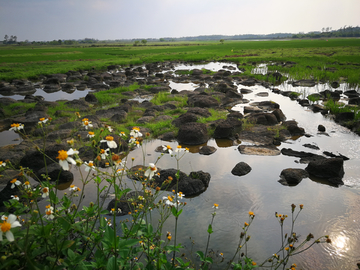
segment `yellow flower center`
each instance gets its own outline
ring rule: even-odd
[[[114,138],[111,136],[106,136],[105,140],[106,139],[108,141],[113,141]]]
[[[105,152],[104,148],[103,150],[102,148],[100,151],[101,154],[104,154]]]
[[[13,184],[18,180],[15,178],[9,182],[11,183],[12,184]]]
[[[45,118],[41,118],[38,120],[43,121],[45,120]]]
[[[15,123],[11,124],[11,127],[19,127],[21,125],[18,123]]]
[[[88,121],[84,121],[84,125],[88,125],[90,123]]]
[[[76,185],[71,185],[70,188],[74,188],[75,186]]]
[[[58,151],[59,155],[58,155],[57,159],[62,160],[63,160],[63,161],[67,159],[68,155],[66,151],[65,150],[62,150]]]
[[[87,164],[91,167],[94,166],[93,162],[89,162],[89,164]]]
[[[178,145],[177,148],[180,149],[182,148],[181,145]]]
[[[152,171],[156,171],[157,170],[156,166],[152,166],[154,167],[150,167],[151,172]]]
[[[3,161],[0,161],[0,167],[3,163]]]
[[[48,191],[49,191],[47,187],[46,187],[42,189],[43,193],[48,193]]]
[[[167,149],[170,149],[168,150],[172,149],[171,146],[167,145]]]
[[[135,131],[138,131],[139,133],[140,129],[139,127],[133,127],[134,132]]]
[[[51,208],[51,205],[47,205],[46,208],[49,209]]]
[[[48,216],[52,214],[52,211],[51,210],[47,210],[46,212],[46,216],[47,214]]]
[[[5,221],[2,223],[1,224],[1,230],[3,233],[8,232],[11,228],[11,224],[9,222]]]
[[[169,196],[167,197],[170,202],[174,201],[173,200],[171,196]]]
[[[89,118],[85,118],[81,120],[84,122],[89,120],[87,119]]]
[[[93,134],[94,136],[94,132],[88,132],[88,134],[92,136]]]
[[[30,183],[31,182],[27,181],[23,184],[25,185],[29,185]]]

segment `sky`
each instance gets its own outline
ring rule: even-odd
[[[182,37],[204,35],[230,35],[253,34],[292,33],[320,31],[325,27],[331,27],[335,30],[345,26],[360,26],[360,0],[216,0],[0,0],[0,41],[6,36],[16,35],[18,41],[43,41],[63,39],[75,39],[92,38],[100,40],[105,40],[143,38]]]

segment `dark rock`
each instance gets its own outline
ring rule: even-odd
[[[57,184],[67,183],[73,181],[74,178],[72,173],[69,171],[64,171],[58,163],[53,163],[39,170],[36,174],[39,180],[44,181],[44,179],[41,175],[48,175],[48,177],[50,177],[49,181],[54,182]]]
[[[140,191],[132,191],[128,193],[127,193],[116,200],[117,199],[112,199],[109,203],[107,207],[107,209],[110,213],[114,208],[116,216],[120,216],[127,215],[131,212],[133,212],[135,208],[134,203],[138,203],[145,204],[144,207],[148,208],[150,206],[143,201],[139,199],[139,196],[144,196],[144,192]],[[114,213],[109,214],[113,216]]]
[[[327,158],[329,159],[324,159],[315,161],[311,161],[305,169],[309,174],[309,175],[314,177],[328,180],[331,184],[338,185],[343,185],[343,183],[342,179],[344,175],[344,170],[343,166],[344,160],[341,158]]]
[[[319,126],[318,124],[318,131],[323,132],[327,131],[326,130],[325,126],[324,126],[320,124]]]
[[[233,168],[231,172],[233,175],[242,176],[247,174],[252,170],[250,166],[246,163],[244,162],[240,162],[236,164],[234,168]]]
[[[214,132],[213,137],[217,139],[229,139],[234,140],[237,133],[241,131],[242,125],[242,121],[241,121],[236,118],[229,118],[225,120],[222,120],[217,124]]]
[[[112,121],[117,123],[121,123],[125,122],[125,121],[127,117],[127,113],[124,111],[122,110],[118,112],[113,115],[110,119]]]
[[[286,120],[286,116],[284,114],[281,109],[276,109],[271,113],[274,114],[278,122],[281,122]]]
[[[309,175],[307,171],[302,169],[295,168],[288,168],[290,169],[285,169],[281,172],[280,177],[281,178],[279,181],[281,184],[291,186],[295,186],[301,182],[303,178],[305,178],[309,177]]]
[[[216,152],[217,149],[215,147],[209,146],[202,146],[199,151],[199,154],[204,155],[210,155]]]
[[[85,97],[85,101],[91,103],[97,103],[98,101],[98,100],[93,93],[88,93]]]
[[[199,95],[194,95],[188,98],[188,105],[194,107],[209,108],[218,107],[219,105],[219,104],[218,100],[211,96],[207,95],[197,94]]]
[[[154,118],[153,116],[143,116],[136,120],[136,123],[142,124],[151,122]]]
[[[283,122],[284,127],[285,126],[292,136],[301,136],[305,134],[305,130],[303,128],[299,127],[298,128],[297,122],[293,120],[291,120]]]
[[[187,112],[187,113],[184,114],[179,116],[178,118],[172,121],[172,124],[176,126],[177,127],[179,127],[186,123],[195,122],[197,121],[199,117],[195,114]]]
[[[163,190],[176,190],[176,192],[182,192],[187,197],[196,195],[201,193],[205,191],[209,184],[210,180],[210,174],[202,171],[191,172],[188,176],[184,173],[175,169],[167,169],[165,170],[160,170],[160,176],[157,175],[153,177],[152,181],[154,181],[154,185],[159,187]],[[173,180],[169,183],[169,176]],[[176,177],[178,173],[179,178]]]
[[[172,141],[176,139],[175,134],[174,132],[168,132],[166,133],[165,133],[159,136],[158,139],[165,141]]]
[[[262,113],[254,113],[249,116],[248,119],[252,122],[259,125],[276,125],[279,123],[275,115],[271,113],[266,113],[260,112]]]
[[[360,105],[360,97],[353,97],[349,99],[348,104],[351,105]]]
[[[342,112],[337,114],[336,113],[335,120],[337,122],[345,122],[354,120],[355,117],[355,113],[353,112]]]
[[[191,145],[198,145],[207,142],[208,138],[207,129],[205,124],[201,123],[192,122],[190,123],[186,123],[181,126],[180,127],[178,134],[177,139],[180,144]]]
[[[168,86],[160,86],[156,87],[153,87],[147,90],[150,92],[154,94],[161,92],[168,92],[172,89]]]
[[[320,149],[318,146],[310,144],[305,144],[302,146],[309,148],[317,150],[321,150]]]
[[[203,117],[207,117],[211,116],[211,114],[208,109],[204,108],[196,107],[190,107],[187,112],[188,113],[190,113],[198,115]]]
[[[52,144],[48,146],[47,146],[45,150],[45,155],[39,151],[35,150],[28,151],[23,157],[20,162],[20,165],[24,167],[28,167],[34,171],[35,173],[39,170],[57,161],[56,157],[58,156],[58,151],[63,150],[67,150],[70,148],[66,145],[60,144]]]
[[[350,159],[349,158],[341,154],[337,155],[334,154],[330,152],[326,151],[324,151],[323,154],[330,157],[335,158],[341,158],[345,161]]]

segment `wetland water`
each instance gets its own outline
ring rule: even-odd
[[[243,223],[248,220],[248,211],[253,211],[256,216],[248,232],[251,236],[248,247],[248,255],[259,263],[277,251],[281,244],[280,226],[274,215],[275,212],[291,216],[291,204],[304,204],[304,209],[295,223],[295,231],[300,236],[300,243],[310,232],[316,237],[327,235],[332,239],[332,244],[316,245],[311,249],[293,257],[290,261],[297,264],[300,269],[336,270],[341,269],[355,269],[360,257],[360,137],[320,114],[311,111],[286,97],[272,93],[269,89],[259,86],[246,87],[239,84],[239,88],[252,89],[252,93],[243,95],[249,102],[271,100],[277,102],[289,121],[295,119],[310,137],[303,136],[294,140],[283,142],[278,148],[291,148],[298,151],[312,152],[318,154],[327,151],[346,156],[351,159],[344,162],[344,185],[338,188],[306,178],[296,186],[291,187],[282,185],[278,182],[281,171],[287,168],[305,168],[306,164],[297,163],[298,158],[283,155],[275,156],[254,156],[240,154],[236,146],[228,141],[209,140],[207,145],[216,147],[217,151],[210,156],[198,155],[198,147],[191,147],[190,152],[180,160],[180,169],[186,173],[193,171],[202,170],[211,174],[211,179],[208,189],[198,196],[185,199],[187,205],[180,216],[178,229],[179,241],[191,250],[190,236],[195,242],[194,251],[205,249],[207,238],[207,230],[213,211],[212,204],[219,203],[213,226],[214,232],[211,237],[210,247],[217,253],[224,252],[225,262],[234,255]],[[152,140],[146,143],[146,163],[155,162],[160,154],[154,151],[158,145],[169,144],[175,149],[178,143]],[[250,173],[240,177],[232,175],[231,171],[236,164],[241,161],[249,164],[252,169]],[[156,165],[161,168],[176,168],[176,160],[165,154]],[[207,68],[211,70],[214,65],[217,69],[230,64],[212,63],[212,66],[185,66],[178,69]],[[142,164],[142,149],[137,149],[128,155]],[[174,232],[174,221],[169,220],[164,231]],[[318,124],[325,125],[328,136],[317,132]],[[321,150],[314,150],[304,147],[305,143],[316,144]],[[85,198],[85,204],[95,200],[89,191]],[[306,86],[306,91],[318,92],[321,86],[310,88]],[[260,97],[255,94],[266,91],[269,97]],[[285,84],[277,87],[282,90],[288,90],[289,85]],[[289,217],[284,228],[288,231],[291,225]],[[244,104],[233,108],[242,112]],[[73,169],[76,180],[80,173]],[[198,86],[189,84],[188,90]],[[156,225],[156,211],[154,211],[153,218]],[[80,185],[80,181],[76,181],[72,184]],[[173,83],[171,87],[176,88],[177,84]],[[118,220],[129,218],[125,216]]]

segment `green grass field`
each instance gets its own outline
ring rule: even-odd
[[[158,43],[150,43],[145,46],[133,46],[129,44],[108,45],[100,47],[84,46],[0,46],[0,80],[7,80],[26,78],[35,79],[40,75],[59,73],[64,73],[70,70],[104,69],[109,65],[115,64],[125,66],[132,64],[141,64],[161,61],[215,61],[226,60],[245,65],[246,75],[250,75],[253,67],[248,65],[252,63],[282,63],[288,61],[297,62],[293,68],[283,67],[279,65],[269,66],[269,70],[277,70],[288,74],[294,79],[302,79],[313,78],[319,80],[344,80],[354,84],[360,84],[360,39],[317,39],[315,40],[285,40],[263,41],[227,41],[223,44],[217,41],[209,42],[177,42],[164,44]],[[330,72],[327,68],[333,68]]]

